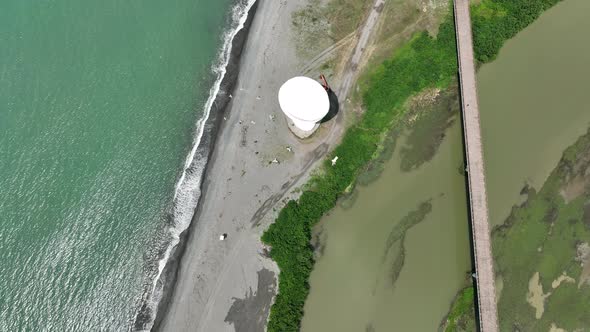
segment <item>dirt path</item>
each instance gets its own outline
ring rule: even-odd
[[[354,50],[342,72],[341,78],[337,85],[333,87],[339,99],[340,105],[340,111],[331,125],[327,140],[332,141],[336,137],[341,137],[343,130],[343,115],[346,111],[347,99],[351,89],[359,75],[360,69],[359,65],[366,53],[372,35],[379,20],[382,11],[385,4],[385,0],[375,0],[374,4],[371,8],[369,14],[365,20],[362,27],[357,31],[358,37]]]
[[[306,75],[323,63],[328,59],[338,50],[352,40],[356,33],[357,32],[353,32],[348,35],[329,47],[324,50],[319,54],[307,63],[299,70],[302,75]]]
[[[373,31],[379,19],[381,13],[385,4],[385,0],[375,0],[375,1],[370,13],[361,29],[358,41],[354,51],[344,71],[339,89],[336,91],[341,101],[345,100],[358,75],[359,64],[364,54]]]

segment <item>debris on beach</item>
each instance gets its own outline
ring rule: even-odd
[[[331,160],[332,165],[333,167],[336,163],[339,157],[338,156],[334,156],[336,157]]]
[[[224,116],[223,119],[226,120],[227,120],[227,117]]]
[[[292,148],[289,146],[286,147],[286,148],[288,152],[292,152]]]
[[[255,125],[255,121],[251,121],[251,124],[254,125]]]
[[[280,164],[279,160],[276,158],[275,158],[268,164]]]
[[[228,234],[226,233],[224,233],[220,235],[219,238],[220,241],[223,241],[227,238]]]
[[[230,99],[233,98],[232,94],[229,94],[229,97]]]
[[[241,120],[239,120],[239,124],[242,124],[244,122]]]
[[[273,121],[274,121],[275,117],[275,115],[271,115],[273,114],[269,115],[270,120]]]
[[[261,96],[257,96],[256,99],[259,100],[261,99]]]

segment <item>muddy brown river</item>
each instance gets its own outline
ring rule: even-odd
[[[325,245],[324,253],[317,262],[311,277],[311,292],[306,304],[302,331],[390,331],[393,326],[405,331],[435,331],[442,318],[446,313],[455,294],[463,284],[470,265],[464,178],[459,172],[463,161],[460,127],[458,121],[448,130],[447,135],[433,160],[410,172],[400,171],[399,148],[387,164],[379,180],[365,187],[358,188],[358,195],[352,207],[348,209],[337,207],[321,224]],[[429,201],[432,209],[410,227],[397,228],[409,214],[420,210],[420,204]],[[403,251],[403,262],[397,280],[393,281],[392,270]],[[394,243],[390,241],[392,233],[405,230],[405,236]]]
[[[432,160],[409,172],[401,170],[401,150],[408,135],[402,135],[392,158],[388,161],[378,181],[357,188],[354,203],[348,208],[338,207],[322,221],[317,230],[323,240],[324,247],[311,276],[311,291],[306,303],[302,331],[436,331],[457,291],[465,284],[466,273],[471,269],[469,240],[464,177],[460,173],[463,157],[460,123],[454,122]],[[587,34],[590,29],[590,2],[583,0],[567,0],[553,8],[505,45],[496,61],[481,68],[478,77],[491,220],[495,224],[501,223],[509,213],[510,207],[521,199],[519,193],[526,182],[538,189],[556,164],[565,148],[574,142],[590,125],[590,106],[588,88],[590,49]]]
[[[590,124],[590,93],[588,81],[590,77],[590,44],[588,36],[590,29],[590,0],[566,0],[546,12],[536,21],[504,45],[496,61],[482,67],[478,74],[478,88],[484,145],[490,217],[494,224],[502,223],[509,214],[511,206],[520,201],[520,191],[526,182],[538,190],[558,162],[564,149],[576,141],[586,130]]]

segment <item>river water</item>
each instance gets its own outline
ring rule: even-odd
[[[590,42],[588,42],[590,2],[585,0],[566,0],[544,13],[540,18],[504,45],[496,61],[482,67],[478,74],[478,87],[486,168],[490,217],[493,224],[501,224],[510,212],[510,207],[521,200],[519,193],[526,182],[538,190],[559,160],[564,149],[576,141],[590,125],[590,117],[588,81],[590,74]]]
[[[456,121],[446,132],[446,136],[432,160],[411,171],[402,171],[401,154],[408,136],[403,133],[391,159],[386,162],[381,176],[369,185],[357,188],[356,198],[351,208],[338,207],[322,221],[320,235],[324,242],[323,254],[317,261],[311,276],[311,292],[306,303],[302,331],[390,331],[394,328],[400,331],[435,331],[446,313],[457,291],[465,282],[466,274],[470,269],[470,253],[464,176],[462,175],[463,155],[460,124]],[[422,213],[419,207],[429,204],[431,208]],[[407,219],[416,222],[407,227],[402,226]],[[399,271],[396,279],[394,271],[396,264]],[[405,230],[405,236],[398,237]]]
[[[525,183],[539,190],[560,159],[564,150],[576,141],[590,127],[590,108],[588,100],[588,78],[590,74],[590,43],[586,42],[590,28],[590,2],[583,0],[568,0],[560,3],[545,13],[536,21],[504,45],[496,61],[482,67],[478,74],[479,95],[491,222],[495,225],[502,224],[510,213],[512,206],[521,203],[524,197],[519,194]],[[515,294],[502,295],[503,281],[499,276],[496,282],[499,296],[507,296]],[[546,304],[545,309],[558,315],[560,309]],[[512,318],[500,315],[502,322]],[[527,243],[522,243],[522,247],[526,249]]]
[[[212,72],[228,23],[232,0],[182,0],[171,2],[153,1],[3,0],[0,4],[0,176],[0,331],[125,331],[132,327],[139,308],[149,297],[163,256],[180,221],[170,217],[180,208],[193,209],[178,202],[172,207],[176,187],[195,137],[196,127],[216,75]]]
[[[456,123],[446,131],[446,136],[433,159],[415,170],[406,173],[400,169],[401,149],[397,148],[377,181],[357,188],[355,201],[350,208],[338,207],[322,221],[317,230],[325,245],[311,275],[311,292],[307,301],[302,326],[302,331],[435,331],[447,311],[454,295],[465,281],[465,272],[470,269],[468,233],[464,178],[459,175],[463,159],[460,126]],[[482,67],[478,74],[478,88],[482,121],[491,221],[500,224],[510,212],[510,207],[521,199],[520,191],[526,182],[538,189],[555,166],[565,148],[574,142],[590,125],[587,81],[590,76],[590,43],[586,42],[590,24],[590,2],[583,0],[567,0],[550,10],[504,46],[497,60]],[[419,211],[418,206],[429,199],[432,207],[421,222],[407,229],[404,237],[393,245],[388,241],[410,211]],[[403,264],[393,284],[392,266],[399,266],[400,251],[404,254]],[[403,134],[400,139],[402,147],[408,136]]]

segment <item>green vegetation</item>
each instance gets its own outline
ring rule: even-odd
[[[511,330],[515,326],[522,331],[548,331],[552,323],[569,331],[590,327],[590,287],[580,282],[583,275],[578,252],[579,244],[590,243],[590,227],[584,223],[584,211],[590,200],[590,175],[586,171],[590,166],[590,131],[564,153],[562,159],[538,192],[527,187],[528,200],[514,209],[504,224],[493,231],[493,252],[497,271],[503,279],[503,289],[498,305],[501,330]],[[543,301],[544,309],[539,320],[535,316],[535,308],[527,302],[530,280],[538,271],[543,294],[551,294]],[[556,289],[551,284],[564,274],[576,280],[562,282]]]
[[[384,138],[377,150],[377,157],[372,160],[359,174],[355,183],[362,186],[366,186],[379,178],[384,169],[386,162],[392,158],[395,151],[398,139],[401,131],[400,129],[401,125],[397,125],[391,129]],[[354,197],[357,192],[353,190],[350,196]],[[347,196],[345,200],[349,199]]]
[[[327,160],[322,174],[312,179],[308,190],[304,191],[297,202],[290,201],[262,237],[263,242],[272,247],[270,255],[277,263],[281,271],[279,278],[279,291],[271,311],[268,331],[298,331],[303,312],[304,302],[309,291],[308,278],[313,265],[313,252],[310,244],[311,228],[321,217],[335,205],[337,199],[354,180],[360,169],[375,157],[378,147],[388,130],[404,113],[404,104],[409,97],[428,87],[443,87],[449,84],[457,70],[454,28],[450,16],[442,25],[436,40],[424,32],[416,36],[391,59],[376,69],[369,82],[369,88],[364,95],[364,104],[366,111],[361,121],[349,129],[344,136],[341,145],[334,150],[333,156],[339,156],[339,162],[332,167]]]
[[[454,25],[452,16],[448,15],[439,28],[438,34],[435,39],[424,32],[418,34],[393,54],[391,58],[372,71],[363,90],[363,104],[365,112],[360,121],[347,130],[342,141],[325,163],[322,174],[315,176],[297,201],[290,201],[262,237],[263,242],[271,246],[270,254],[280,267],[279,290],[269,318],[268,331],[299,331],[305,300],[309,292],[308,279],[313,266],[313,250],[310,244],[312,226],[335,205],[337,200],[355,180],[359,171],[378,155],[380,145],[390,129],[404,116],[406,100],[427,88],[446,88],[455,79],[457,68]],[[474,10],[475,51],[478,61],[485,62],[494,58],[503,42],[535,19],[541,11],[558,0],[506,0],[484,1],[478,6],[486,6],[484,10]],[[339,156],[339,161],[334,167],[327,161],[334,156]]]
[[[590,167],[590,130],[564,152],[561,160],[538,192],[526,185],[522,192],[528,196],[525,202],[514,208],[504,224],[494,229],[492,235],[493,251],[496,271],[501,278],[502,291],[498,301],[498,309],[501,331],[548,331],[552,325],[570,331],[580,331],[590,326],[590,269],[583,270],[581,264],[590,265],[590,175],[587,171]],[[468,327],[463,329],[463,324],[473,318],[473,310],[462,304],[464,294],[460,294],[455,302],[447,319],[442,326],[445,331],[473,331]],[[541,301],[540,318],[536,317],[537,310],[527,299],[530,293],[530,282],[535,273],[539,273],[540,292],[547,297]]]
[[[460,291],[453,302],[451,309],[448,315],[444,320],[439,329],[439,331],[450,332],[467,332],[476,331],[475,310],[475,292],[473,286],[469,286]]]
[[[479,4],[472,5],[472,19],[474,48],[476,59],[481,63],[489,62],[494,59],[505,41],[513,37],[520,31],[530,24],[539,17],[541,13],[562,0],[483,0]]]

